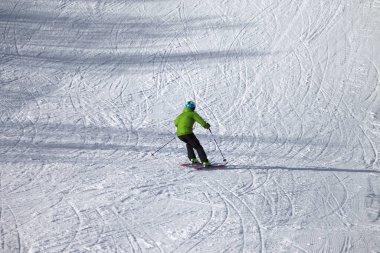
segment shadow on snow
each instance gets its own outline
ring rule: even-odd
[[[276,166],[265,166],[243,165],[228,165],[227,163],[227,166],[223,168],[211,168],[206,170],[258,170],[256,171],[265,170],[272,170],[293,171],[314,172],[333,172],[354,173],[375,173],[380,174],[380,171],[375,170],[363,169],[345,169],[341,168],[323,167],[298,167]]]

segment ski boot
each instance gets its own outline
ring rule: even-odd
[[[200,163],[196,158],[192,158],[191,161],[192,164],[196,164]]]
[[[211,163],[207,161],[206,161],[202,163],[203,165],[203,167],[210,167],[211,165]]]

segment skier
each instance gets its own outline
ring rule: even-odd
[[[207,158],[207,156],[202,146],[197,138],[193,132],[193,126],[195,122],[199,123],[203,127],[206,129],[210,129],[210,125],[195,112],[195,102],[191,101],[187,102],[183,111],[175,120],[174,123],[177,128],[177,135],[180,140],[186,143],[187,153],[188,153],[188,157],[192,163],[199,163],[194,152],[195,148],[203,166],[206,167],[211,166]]]

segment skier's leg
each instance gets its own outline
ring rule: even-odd
[[[190,145],[197,150],[198,155],[202,163],[204,162],[208,162],[208,159],[206,154],[202,146],[197,138],[194,134],[188,134],[190,135],[185,135],[187,136],[187,140]]]
[[[190,144],[186,143],[186,146],[189,160],[196,159],[196,156],[194,152],[193,148]]]
[[[196,157],[196,156],[193,149],[192,145],[190,144],[188,140],[187,135],[183,135],[185,136],[179,136],[178,138],[182,141],[186,143],[186,146],[189,160],[195,159]]]

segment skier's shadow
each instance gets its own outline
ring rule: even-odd
[[[346,172],[353,173],[373,173],[380,174],[380,171],[371,169],[344,169],[340,168],[324,167],[297,167],[275,166],[264,166],[248,165],[228,164],[224,167],[220,168],[210,168],[206,170],[224,170],[222,171],[229,170],[253,170],[257,171],[270,170],[293,171],[301,171],[308,172],[306,171],[321,172],[343,172],[348,173]]]

